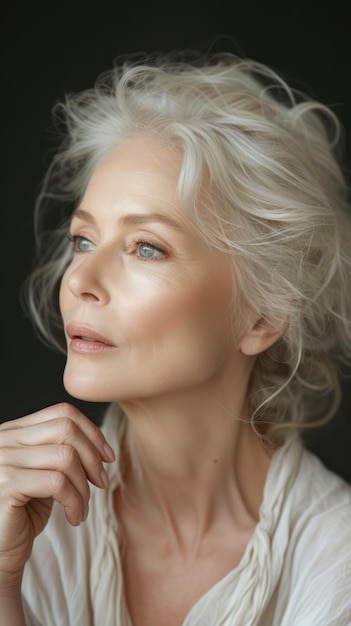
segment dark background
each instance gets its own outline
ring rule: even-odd
[[[15,418],[62,400],[71,400],[62,387],[63,358],[42,344],[35,335],[30,322],[22,314],[18,291],[33,261],[32,211],[36,193],[48,161],[48,152],[52,145],[49,133],[52,105],[67,92],[91,87],[99,73],[111,67],[114,58],[123,53],[165,51],[186,47],[232,51],[266,63],[279,71],[297,87],[333,107],[344,125],[345,135],[346,165],[351,168],[351,64],[350,20],[346,3],[338,1],[321,5],[317,3],[222,2],[151,3],[141,2],[97,2],[93,3],[40,3],[40,7],[28,2],[25,8],[14,2],[2,16],[2,133],[4,163],[2,169],[4,176],[2,188],[2,299],[2,356],[3,366],[0,421]],[[326,426],[310,433],[305,443],[332,469],[351,482],[351,377],[343,380],[344,398],[336,418]],[[93,419],[98,419],[99,406],[75,402]]]

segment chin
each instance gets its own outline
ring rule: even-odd
[[[111,400],[107,399],[101,387],[96,380],[92,381],[90,377],[84,376],[80,377],[71,375],[65,371],[63,378],[63,385],[68,394],[79,400],[90,402],[107,402]]]
[[[99,403],[103,402],[104,403],[109,401],[103,395],[95,393],[91,389],[89,390],[76,386],[64,385],[65,389],[70,396],[75,399],[87,402]]]

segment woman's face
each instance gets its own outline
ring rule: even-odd
[[[185,219],[185,213],[177,200],[176,189],[182,154],[149,138],[133,138],[121,144],[97,167],[91,179],[82,202],[73,216],[71,227],[74,256],[62,279],[60,294],[60,305],[67,338],[68,354],[64,377],[65,387],[72,396],[91,401],[118,401],[138,399],[161,395],[203,385],[219,374],[235,351],[230,312],[233,295],[232,273],[226,255],[209,247]]]

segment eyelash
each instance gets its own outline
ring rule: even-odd
[[[153,243],[144,239],[139,239],[132,243],[138,248],[142,245],[148,246],[160,253],[160,256],[154,257],[142,257],[141,255],[137,255],[137,259],[142,262],[146,261],[150,262],[160,261],[166,256],[166,251],[161,248],[157,246]],[[74,253],[79,254],[85,253],[84,251],[78,249],[78,242],[81,240],[91,241],[89,239],[81,235],[74,235],[69,233],[67,236],[72,248]]]
[[[84,252],[83,251],[78,249],[78,242],[81,240],[91,241],[88,239],[80,235],[74,235],[69,233],[67,236],[72,248],[74,253],[80,254]]]
[[[163,260],[166,255],[166,251],[161,248],[157,246],[150,241],[148,241],[144,239],[139,239],[134,242],[138,249],[141,245],[145,245],[148,246],[152,248],[158,252],[161,253],[160,256],[154,257],[155,258],[149,257],[143,257],[140,255],[137,256],[137,260],[142,262],[147,261],[157,262]]]

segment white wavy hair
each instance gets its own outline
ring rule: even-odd
[[[188,57],[179,54],[118,58],[111,70],[101,75],[92,89],[69,95],[54,108],[54,119],[63,138],[47,172],[36,207],[36,231],[40,262],[26,284],[30,312],[44,339],[59,347],[56,330],[62,326],[57,304],[57,288],[70,256],[66,238],[69,215],[80,200],[95,168],[111,150],[125,139],[138,133],[149,134],[183,151],[183,161],[178,186],[180,200],[190,213],[198,229],[211,244],[232,255],[236,284],[239,288],[238,300],[243,301],[261,318],[273,324],[286,324],[280,341],[257,359],[252,375],[249,395],[252,424],[260,436],[278,445],[283,441],[288,428],[300,429],[322,423],[335,414],[340,400],[339,363],[347,361],[351,354],[351,233],[348,191],[340,159],[342,135],[340,123],[330,108],[291,88],[279,74],[258,62],[228,54]],[[49,233],[45,228],[44,219],[56,219],[61,219]]]

